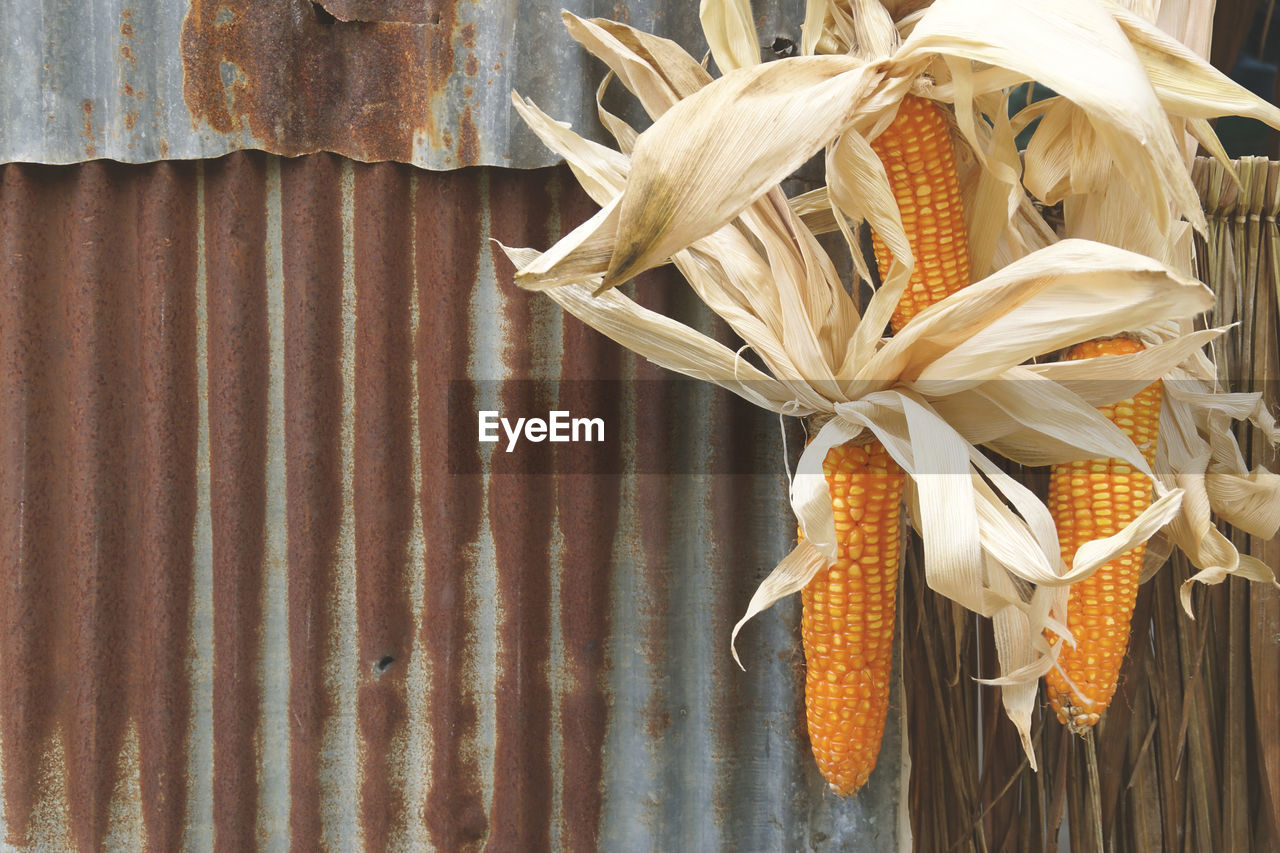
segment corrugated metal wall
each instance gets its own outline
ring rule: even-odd
[[[733,667],[726,641],[754,586],[786,549],[792,536],[777,421],[703,388],[671,395],[661,373],[510,284],[510,269],[488,237],[543,247],[591,212],[564,170],[423,172],[396,164],[361,165],[326,153],[292,160],[241,152],[204,163],[0,167],[0,811],[4,843],[23,849],[325,849],[887,850],[896,844],[900,742],[896,709],[878,774],[861,797],[844,803],[825,793],[804,741],[796,603],[779,606],[743,632],[744,674]],[[562,455],[558,476],[493,466],[498,451],[456,439],[458,407],[530,410],[558,386],[559,405],[600,407],[621,438],[591,470]],[[638,287],[648,302],[712,328],[675,276],[652,273]],[[620,379],[611,395],[522,379]]]

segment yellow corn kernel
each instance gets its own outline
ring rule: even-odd
[[[1145,547],[1141,544],[1098,569],[1094,574],[1070,588],[1066,623],[1077,643],[1076,648],[1063,647],[1058,658],[1062,672],[1053,669],[1045,676],[1050,704],[1061,721],[1079,731],[1097,722],[1113,696],[1127,645]],[[1053,467],[1050,480],[1049,507],[1056,524],[1063,559],[1069,564],[1076,550],[1086,540],[1112,536],[1151,504],[1152,482],[1120,460],[1084,460]],[[1150,463],[1154,458],[1162,391],[1157,381],[1130,399],[1100,409],[1134,441]],[[1140,352],[1143,344],[1128,338],[1092,340],[1074,347],[1067,355],[1068,360]],[[1056,643],[1059,637],[1048,632],[1050,643]]]
[[[864,784],[876,763],[887,713],[900,548],[899,519],[904,474],[879,442],[847,444],[830,449],[824,461],[824,471],[833,500],[838,530],[856,509],[862,518],[838,542],[839,558],[833,566],[815,576],[802,592],[802,633],[806,664],[806,713],[812,749],[823,776],[838,795],[848,796]]]
[[[902,101],[897,116],[888,128],[871,143],[874,151],[885,166],[915,261],[910,281],[891,319],[890,327],[895,333],[923,309],[968,285],[970,272],[966,229],[949,127],[943,110],[931,100],[908,94]],[[874,233],[873,246],[881,277],[887,274],[892,252]]]

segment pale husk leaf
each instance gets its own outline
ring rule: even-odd
[[[628,90],[635,94],[648,114],[656,119],[676,103],[709,83],[712,77],[676,43],[617,22],[600,19],[583,19],[564,11],[562,16],[570,34],[594,55],[606,63]]]
[[[761,63],[760,50],[748,0],[700,0],[700,21],[713,57],[722,74],[738,68],[747,67]]]
[[[1206,491],[1215,513],[1228,523],[1245,532],[1265,540],[1274,537],[1280,528],[1280,475],[1271,472],[1263,465],[1246,475],[1208,472],[1206,476]]]
[[[846,57],[803,57],[733,71],[672,107],[635,144],[632,175],[623,196],[618,244],[604,284],[613,286],[661,262],[681,248],[725,225],[842,131],[862,95],[880,79],[881,71]]]
[[[736,638],[742,627],[752,618],[782,599],[801,591],[817,573],[829,565],[828,558],[809,541],[801,539],[788,555],[775,567],[755,591],[744,614],[732,629],[730,641],[731,652],[739,667],[745,670],[736,650]]]
[[[1143,18],[1117,6],[1112,6],[1111,11],[1140,59],[1163,107],[1172,115],[1189,118],[1204,119],[1233,115],[1253,118],[1280,129],[1280,109],[1264,100],[1229,78],[1183,44]]]

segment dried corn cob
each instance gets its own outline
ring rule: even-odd
[[[832,498],[839,552],[836,563],[818,575],[803,589],[802,633],[806,660],[806,711],[812,749],[822,774],[836,793],[846,797],[864,784],[876,763],[887,711],[900,551],[899,520],[904,474],[879,441],[862,444],[849,443],[830,449],[824,461],[824,472]]]
[[[823,464],[835,514],[840,556],[835,565],[817,575],[803,591],[802,629],[806,660],[806,710],[812,749],[824,777],[838,795],[848,796],[864,784],[876,763],[887,710],[899,557],[899,518],[903,473],[878,441],[862,445],[847,444],[830,450]],[[922,309],[970,283],[967,242],[950,133],[943,112],[934,102],[908,95],[890,126],[872,144],[884,163],[917,264],[891,321],[894,332]],[[873,238],[880,275],[886,275],[891,256],[884,244]]]
[[[1095,573],[1070,588],[1066,623],[1078,646],[1062,648],[1058,659],[1062,671],[1052,670],[1046,676],[1050,703],[1060,720],[1078,731],[1096,723],[1112,698],[1127,645],[1145,546],[1139,545],[1098,569]],[[1113,535],[1139,515],[1151,503],[1151,480],[1120,459],[1081,461],[1054,466],[1050,482],[1049,505],[1057,527],[1063,559],[1069,563],[1077,548],[1085,541]],[[1135,442],[1149,462],[1154,458],[1162,391],[1158,381],[1132,397],[1100,410]],[[1069,360],[1142,351],[1142,343],[1126,338],[1094,340],[1076,346],[1066,355]],[[1049,632],[1051,644],[1059,639]]]
[[[963,210],[950,132],[943,110],[931,100],[908,94],[903,100],[892,124],[872,142],[872,148],[885,166],[915,261],[911,280],[891,319],[891,328],[895,333],[918,312],[970,284],[969,257]],[[881,275],[886,275],[892,252],[873,234],[873,247]]]

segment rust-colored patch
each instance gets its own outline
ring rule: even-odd
[[[96,142],[96,138],[92,121],[92,115],[94,110],[94,106],[92,100],[84,100],[82,103],[82,111],[84,115],[81,134],[86,143],[84,149],[86,157],[91,159],[97,157]]]
[[[408,171],[392,164],[355,165],[354,238],[357,313],[355,333],[354,426],[354,484],[357,617],[362,680],[358,702],[358,719],[364,746],[365,768],[361,793],[365,849],[389,850],[392,830],[403,821],[406,805],[402,790],[392,782],[393,741],[408,719],[404,676],[410,663],[414,630],[407,564],[413,527],[412,400],[410,304],[413,297],[413,238]]]
[[[430,99],[452,72],[453,11],[449,3],[441,3],[425,24],[342,22],[307,0],[263,4],[252,0],[193,0],[183,25],[181,47],[184,72],[184,98],[195,123],[204,122],[220,134],[247,129],[262,149],[289,156],[326,149],[362,160],[411,160],[415,134],[428,129]]]
[[[420,451],[423,488],[420,498],[425,536],[422,641],[430,660],[429,722],[434,744],[424,816],[431,843],[439,850],[479,851],[489,831],[485,800],[480,791],[480,759],[473,748],[478,732],[475,694],[469,687],[473,680],[465,661],[470,621],[466,606],[466,578],[473,559],[469,545],[481,531],[484,485],[480,477],[450,475],[448,395],[449,380],[468,376],[471,285],[476,282],[483,235],[480,216],[481,171],[421,174],[415,202],[417,227],[416,256],[420,326],[415,348],[418,363]],[[475,466],[480,465],[477,444],[464,445]]]
[[[469,50],[475,50],[477,30],[475,23],[468,23],[463,26],[460,31],[460,36],[464,47]]]
[[[551,542],[555,493],[553,481],[546,475],[502,472],[496,457],[488,508],[495,548],[501,623],[496,711],[495,766],[511,769],[495,776],[493,798],[493,830],[489,844],[495,849],[550,849],[548,814],[552,814],[553,786],[550,758],[551,693],[547,670],[550,656]],[[544,217],[531,217],[528,212],[550,210],[552,202],[543,173],[533,172],[502,181],[502,204],[492,206],[492,228],[496,234],[514,235],[514,245],[538,244],[548,238]],[[507,326],[503,359],[514,380],[530,379],[532,353],[526,342],[546,336],[535,324],[531,300],[507,277],[498,282],[507,301],[503,315]],[[501,410],[526,416],[549,411],[556,401],[538,398],[534,382],[505,382],[501,391]]]
[[[463,112],[458,126],[458,156],[461,163],[475,163],[478,159],[479,137],[470,107],[466,107]]]
[[[138,220],[139,371],[142,393],[137,433],[143,446],[138,468],[144,486],[139,504],[139,582],[136,593],[136,685],[132,707],[138,730],[142,809],[148,842],[156,850],[178,849],[182,843],[187,794],[186,786],[174,782],[185,777],[190,695],[186,645],[174,639],[188,635],[194,552],[193,535],[196,511],[196,360],[195,295],[197,234],[195,213],[196,171],[195,163],[164,163],[148,168],[143,177]]]
[[[59,674],[60,721],[63,734],[68,798],[73,838],[83,847],[98,847],[106,832],[109,802],[116,775],[111,763],[101,756],[117,754],[127,725],[128,639],[135,572],[126,570],[133,543],[134,502],[124,486],[137,460],[129,406],[140,396],[136,373],[112,369],[118,361],[128,359],[136,334],[132,277],[108,272],[123,267],[137,241],[124,215],[124,187],[114,164],[94,163],[82,171],[71,201],[66,248],[71,260],[65,270],[55,333],[68,349],[63,380],[67,403],[61,452],[68,457],[65,488],[66,518],[49,571],[61,576],[63,597],[58,603],[64,665]]]
[[[335,564],[343,510],[341,456],[342,366],[342,289],[341,160],[329,155],[282,162],[281,181],[284,297],[286,485],[287,490],[289,634],[291,669],[290,698],[290,731],[291,841],[299,850],[322,848],[321,757],[325,721],[337,710],[325,686],[323,641],[333,630],[330,603],[333,597]]]
[[[473,77],[477,75],[479,70],[479,60],[473,52],[467,58],[464,64],[464,72],[469,77]]]
[[[131,66],[136,68],[137,62],[130,46],[128,45],[121,45],[119,51],[122,59],[128,62]]]
[[[0,558],[0,656],[5,662],[4,689],[0,691],[0,721],[3,725],[6,843],[18,848],[27,846],[31,812],[41,790],[43,747],[58,723],[59,695],[65,692],[60,677],[71,662],[64,646],[68,617],[62,613],[66,572],[50,570],[65,565],[56,559],[67,518],[66,483],[71,473],[63,444],[68,435],[66,379],[68,348],[55,322],[62,312],[62,289],[68,276],[64,223],[69,217],[74,181],[59,181],[52,167],[10,164],[0,168],[0,228],[7,245],[0,258],[0,352],[0,433],[7,437],[0,448]]]
[[[124,123],[127,130],[134,130],[138,116],[137,112],[133,110],[126,110],[124,114]]]
[[[258,672],[265,544],[267,399],[269,368],[264,235],[266,228],[265,158],[256,152],[239,152],[205,164],[205,212],[204,237],[207,256],[219,260],[207,268],[208,334],[208,406],[213,577],[213,636],[230,640],[214,644],[213,681],[213,812],[218,850],[251,850],[256,844],[255,821],[259,797],[257,734],[261,708]]]
[[[604,638],[610,634],[610,576],[600,567],[612,565],[614,536],[619,524],[622,477],[602,474],[561,474],[557,479],[556,503],[564,543],[560,583],[561,595],[559,619],[569,686],[559,711],[563,738],[560,800],[564,810],[564,850],[598,850],[603,800],[603,759],[609,705],[604,688],[609,662]],[[571,380],[623,379],[625,350],[582,323],[566,317],[563,332],[562,378],[571,381],[562,385],[558,408],[572,412],[588,411],[603,417],[606,424],[619,429],[625,418],[619,394],[605,400],[580,398],[584,392],[603,386],[598,380],[583,386]],[[596,207],[576,185],[560,199],[561,229],[566,232],[591,216]],[[565,471],[584,470],[569,458],[585,448],[566,443],[558,467]],[[573,183],[564,170],[555,173],[562,187]],[[621,447],[613,448],[617,469],[622,469]]]

